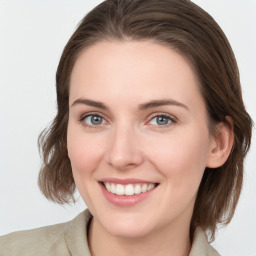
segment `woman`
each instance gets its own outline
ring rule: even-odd
[[[77,188],[89,209],[68,223],[7,235],[0,239],[1,255],[191,255],[219,255],[208,243],[204,232],[208,230],[213,241],[217,223],[228,223],[232,218],[241,190],[243,174],[243,160],[250,146],[251,132],[251,120],[244,107],[242,98],[237,66],[232,50],[224,34],[212,18],[204,11],[190,1],[160,0],[137,1],[133,0],[109,0],[99,5],[85,17],[65,47],[58,68],[56,77],[58,112],[49,130],[45,131],[40,138],[44,162],[39,178],[39,185],[46,197],[58,203],[69,202]]]

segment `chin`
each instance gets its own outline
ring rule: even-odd
[[[122,225],[123,226],[113,225],[108,230],[111,235],[122,238],[141,238],[146,236],[150,234],[151,233],[148,226],[145,228],[138,225],[136,226],[131,227],[130,225],[129,227]]]
[[[102,227],[109,233],[114,236],[122,238],[137,238],[144,237],[151,233],[153,229],[153,227],[152,223],[148,219],[138,218],[138,216],[128,217],[127,215],[126,217],[122,216],[122,218],[121,218],[117,216],[115,217],[111,218],[104,218],[101,222]]]

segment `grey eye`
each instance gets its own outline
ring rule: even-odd
[[[161,126],[170,124],[172,122],[171,118],[163,116],[155,116],[155,117],[151,119],[150,124],[157,125]]]
[[[84,120],[86,123],[92,126],[97,125],[95,126],[100,125],[106,122],[101,116],[97,115],[88,115]]]

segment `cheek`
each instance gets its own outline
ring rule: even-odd
[[[93,136],[86,134],[75,126],[69,126],[67,137],[67,143],[68,153],[72,167],[72,171],[75,183],[77,188],[79,192],[86,204],[90,209],[93,209],[93,203],[96,199],[92,197],[93,186],[91,185],[95,183],[94,172],[97,168],[102,158],[102,143]]]
[[[172,216],[177,217],[186,212],[192,214],[193,209],[198,189],[205,169],[208,149],[208,133],[186,133],[184,132],[170,137],[169,139],[164,140],[157,146],[152,147],[151,162],[154,163],[156,169],[162,174],[163,180],[163,190],[165,195],[159,205],[159,209],[163,209],[162,212],[172,212]],[[156,150],[152,150],[155,148],[159,148]],[[169,218],[167,214],[166,218]]]
[[[90,175],[93,170],[95,169],[103,155],[103,147],[102,138],[89,135],[84,133],[80,131],[74,127],[70,126],[68,130],[67,139],[68,154],[71,162],[72,168],[73,173],[74,177],[79,176],[86,176]]]
[[[208,131],[201,130],[200,132],[195,132],[198,130],[196,129],[192,132],[188,132],[184,131],[180,133],[174,133],[169,136],[159,140],[158,139],[157,146],[155,142],[150,148],[149,157],[151,161],[167,180],[171,184],[173,189],[197,189],[201,180],[204,171],[206,166],[207,159],[209,148],[209,140]]]

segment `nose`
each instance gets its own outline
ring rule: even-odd
[[[129,169],[134,168],[142,164],[143,160],[143,154],[141,150],[138,135],[131,127],[117,127],[112,131],[112,135],[109,139],[110,143],[109,142],[109,147],[107,153],[107,160],[108,164],[118,170],[125,170]]]

